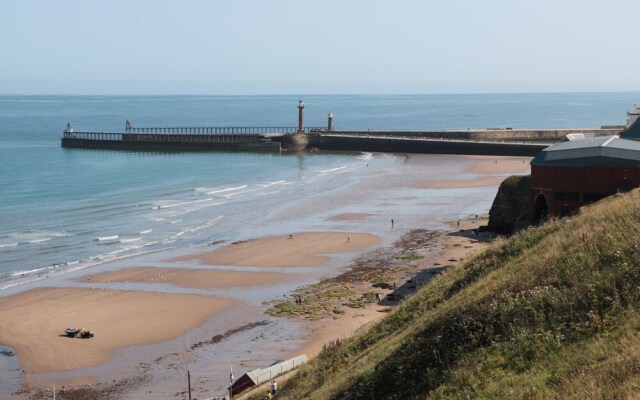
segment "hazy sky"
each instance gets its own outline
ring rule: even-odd
[[[394,0],[307,0],[144,0],[54,0],[4,0],[0,11],[0,93],[395,93],[430,93],[640,90],[640,53],[636,48],[639,34],[640,0]]]

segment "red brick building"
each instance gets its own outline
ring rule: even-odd
[[[619,135],[587,137],[579,134],[569,135],[561,141],[541,151],[531,162],[530,216],[535,224],[549,215],[562,216],[570,214],[582,206],[619,192],[627,191],[640,186],[640,118]]]

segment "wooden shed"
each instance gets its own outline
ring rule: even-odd
[[[228,389],[234,396],[248,389],[266,382],[270,381],[274,378],[299,366],[309,361],[306,355],[302,354],[291,359],[283,361],[277,361],[270,366],[265,368],[256,369],[245,373],[236,380]]]

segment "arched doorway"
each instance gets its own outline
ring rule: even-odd
[[[548,214],[548,205],[546,197],[544,194],[541,193],[536,197],[535,204],[533,223],[538,224],[544,221]]]

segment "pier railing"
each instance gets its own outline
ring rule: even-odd
[[[151,134],[201,134],[205,135],[228,134],[266,134],[279,133],[283,134],[288,133],[293,134],[298,132],[298,127],[132,127],[125,130],[125,133]],[[313,127],[304,128],[305,133],[321,131],[325,128]]]
[[[130,127],[121,132],[111,131],[79,131],[68,129],[64,131],[63,138],[68,139],[111,141],[124,141],[128,140],[145,141],[205,142],[231,141],[242,142],[259,141],[265,138],[265,135],[276,134],[293,134],[298,133],[298,127]],[[306,127],[304,133],[313,133],[322,132],[326,128],[314,127]]]
[[[89,140],[112,141],[121,141],[123,136],[123,132],[108,132],[104,131],[100,132],[86,131],[64,131],[63,136],[64,139],[74,139]]]

